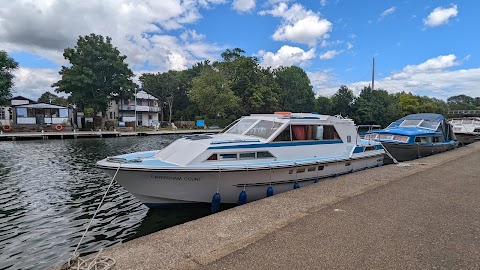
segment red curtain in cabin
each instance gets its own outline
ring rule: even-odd
[[[306,140],[306,126],[300,125],[294,125],[290,127],[292,127],[292,130],[296,140]]]

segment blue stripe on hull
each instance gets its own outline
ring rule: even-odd
[[[209,150],[216,149],[229,149],[250,148],[261,148],[282,147],[301,146],[310,145],[314,145],[335,144],[340,144],[344,142],[341,140],[323,140],[321,141],[306,141],[292,142],[284,143],[286,142],[272,143],[253,144],[243,145],[239,145],[217,146],[212,146],[208,148]]]

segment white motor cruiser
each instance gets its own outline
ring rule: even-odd
[[[112,176],[117,172],[116,181],[146,205],[152,207],[170,204],[205,202],[212,202],[212,197],[221,198],[221,203],[233,203],[257,200],[271,195],[314,183],[323,178],[335,176],[382,165],[384,150],[379,142],[361,139],[352,120],[340,117],[305,113],[278,112],[274,114],[256,114],[242,117],[218,134],[189,135],[177,140],[161,150],[134,153],[110,157],[97,162],[97,166]]]

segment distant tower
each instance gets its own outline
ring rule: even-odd
[[[374,90],[374,80],[375,64],[375,58],[373,58],[372,71],[372,90]]]

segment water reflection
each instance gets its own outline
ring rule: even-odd
[[[163,148],[179,136],[151,136],[149,137],[137,137],[94,139],[0,142],[1,155],[0,160],[0,269],[44,269],[63,263],[75,248],[109,184],[112,178],[93,166],[96,161],[105,157],[137,151],[144,151]],[[102,207],[80,247],[81,253],[85,254],[97,251],[101,248],[144,235],[191,220],[208,215],[210,211],[210,204],[194,204],[187,208],[148,209],[120,186],[114,183]]]

